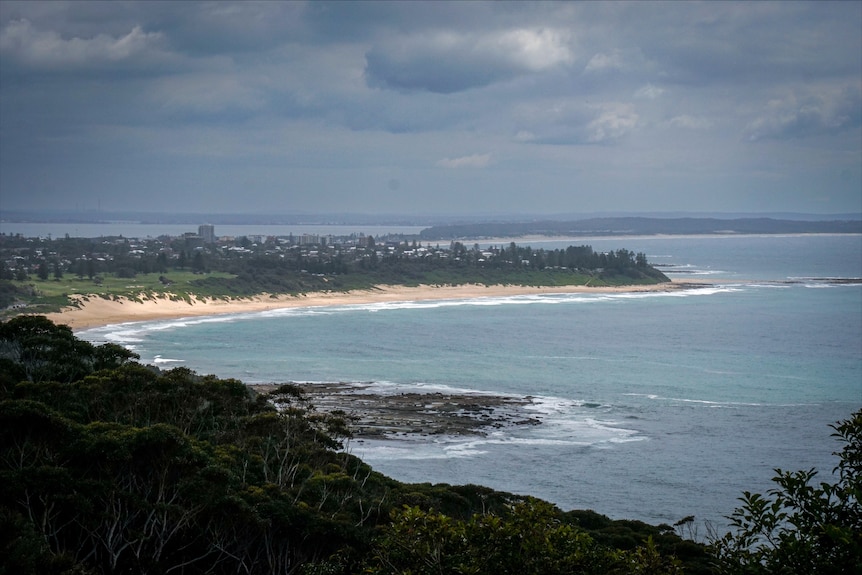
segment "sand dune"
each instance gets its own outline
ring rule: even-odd
[[[224,300],[220,299],[194,300],[190,303],[182,300],[173,300],[167,297],[137,301],[123,298],[112,300],[94,296],[79,299],[78,306],[66,308],[59,313],[47,314],[54,323],[66,324],[75,329],[81,329],[119,323],[198,316],[262,311],[280,308],[345,305],[400,301],[419,301],[559,293],[596,293],[662,291],[692,287],[689,283],[673,282],[653,285],[616,287],[562,286],[546,287],[500,285],[422,286],[413,287],[397,286],[379,286],[373,289],[344,292],[318,292],[295,296],[287,295],[274,296],[265,294],[248,298]]]

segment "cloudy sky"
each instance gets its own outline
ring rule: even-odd
[[[0,209],[79,209],[264,213],[513,214],[676,211],[841,213],[862,212],[862,2],[479,3],[177,2],[2,2],[0,6]]]

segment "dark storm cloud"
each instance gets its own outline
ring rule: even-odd
[[[517,211],[549,206],[566,211],[625,209],[859,211],[862,182],[862,40],[862,2],[677,3],[197,2],[4,2],[0,3],[0,190],[3,208],[86,205],[98,197],[104,207],[241,209],[247,211],[324,210],[336,203],[345,211]]]
[[[483,86],[533,72],[538,73],[571,63],[573,59],[566,32],[545,28],[501,30],[485,33],[462,33],[440,30],[400,37],[376,46],[366,54],[367,66],[366,71],[370,85],[409,90],[424,90],[445,94]]]

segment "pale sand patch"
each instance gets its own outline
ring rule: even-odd
[[[168,298],[150,299],[139,301],[126,299],[110,300],[95,296],[80,300],[80,307],[69,307],[58,313],[46,314],[54,323],[67,325],[76,330],[128,322],[264,311],[283,308],[345,305],[390,302],[425,301],[558,293],[624,293],[665,291],[689,288],[694,285],[683,281],[651,285],[614,287],[563,286],[543,287],[505,285],[420,286],[416,287],[394,286],[379,286],[375,289],[344,292],[317,292],[296,296],[285,295],[271,296],[266,294],[248,298],[228,300],[214,299],[183,301],[174,301]]]

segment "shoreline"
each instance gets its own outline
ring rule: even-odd
[[[372,289],[343,292],[316,292],[300,295],[261,295],[238,299],[171,300],[169,296],[138,301],[125,298],[107,299],[97,296],[80,297],[78,307],[68,307],[59,312],[44,314],[52,321],[79,330],[131,322],[175,319],[191,317],[268,311],[273,309],[336,306],[395,302],[449,300],[563,293],[627,293],[671,291],[711,285],[682,279],[660,284],[592,287],[588,286],[556,286],[484,285],[434,286],[424,285],[415,287],[384,285]]]

